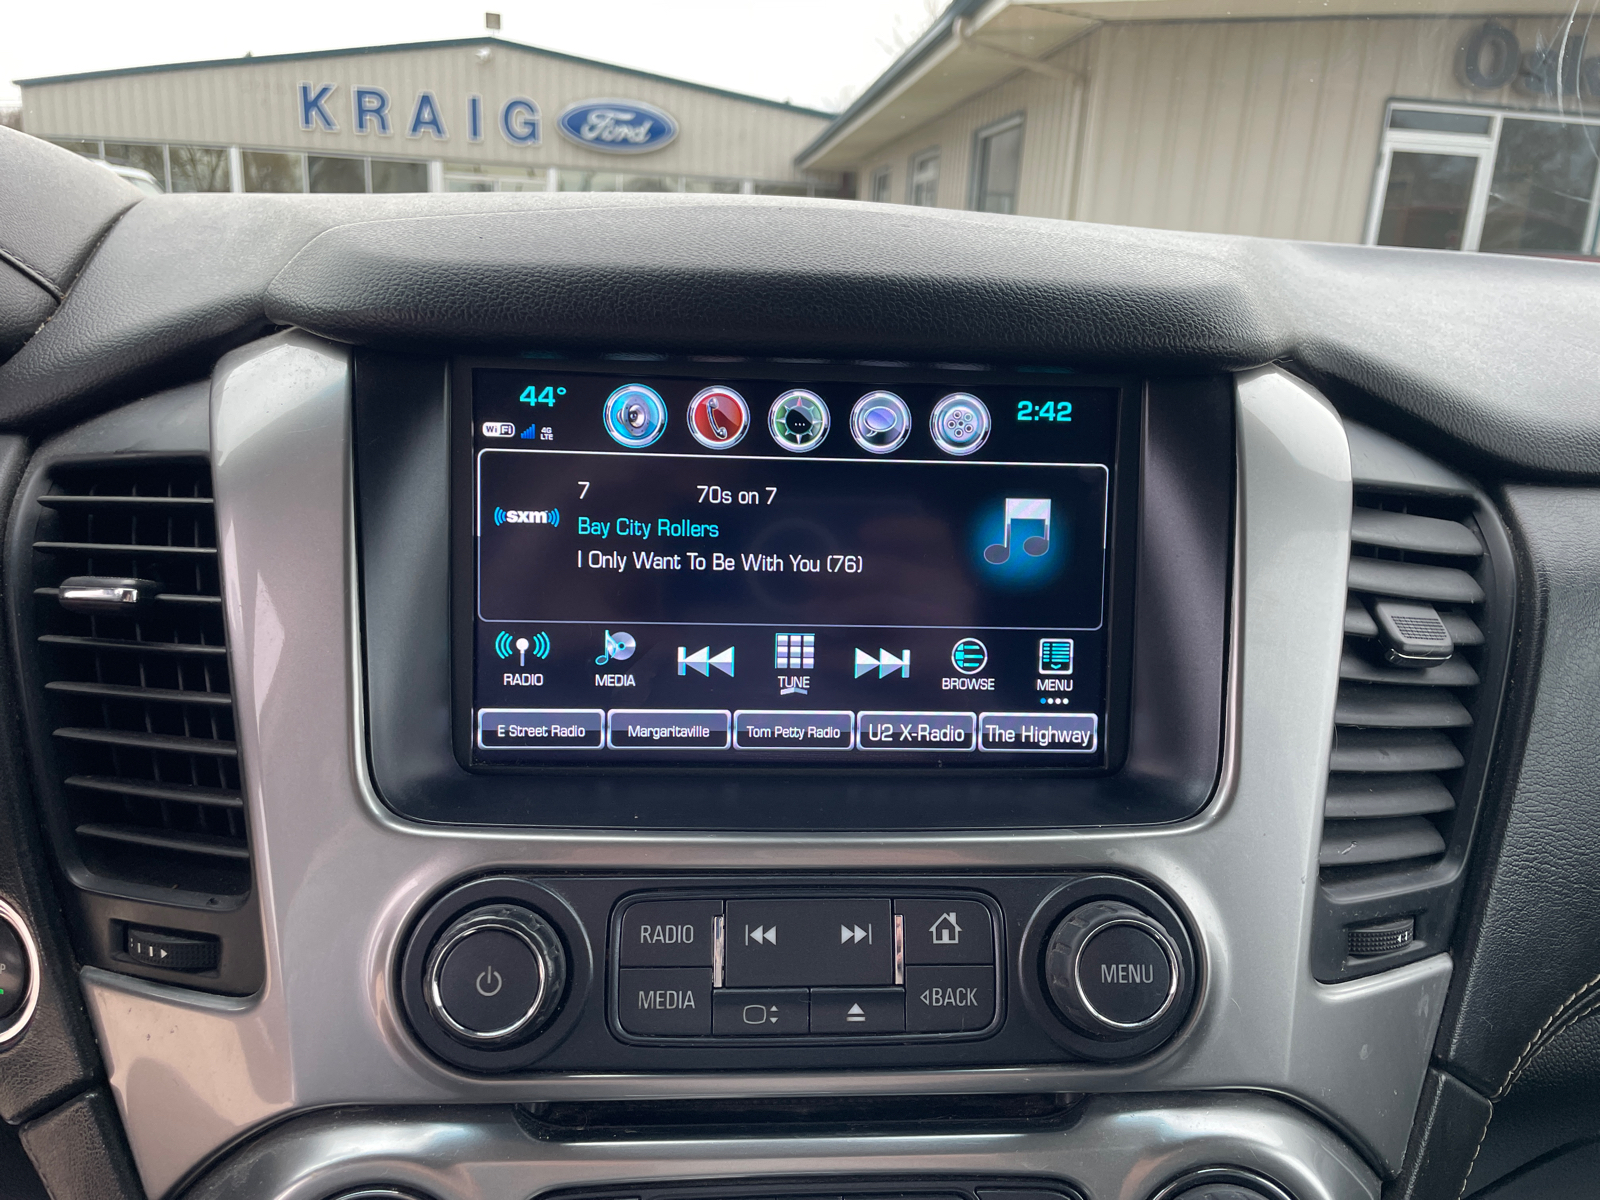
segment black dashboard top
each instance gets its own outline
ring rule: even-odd
[[[1600,409],[1592,401],[1600,334],[1593,265],[1541,259],[1308,244],[838,202],[747,197],[578,194],[408,197],[172,196],[61,218],[106,233],[56,313],[0,370],[0,426],[40,430],[206,372],[218,353],[279,324],[372,346],[716,352],[926,361],[1071,362],[1092,370],[1193,371],[1292,361],[1356,417],[1380,401],[1396,434],[1432,432],[1482,474],[1578,481],[1600,478]],[[28,163],[27,183],[42,199],[103,181],[100,167],[53,153]]]

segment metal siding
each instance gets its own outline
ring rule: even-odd
[[[1379,156],[1385,107],[1390,99],[1432,100],[1550,111],[1560,107],[1556,98],[1532,97],[1511,86],[1498,91],[1474,91],[1456,77],[1460,46],[1484,19],[1471,18],[1366,18],[1112,23],[1100,27],[1049,60],[1054,65],[1088,73],[1086,88],[1022,71],[883,147],[862,167],[863,189],[872,170],[889,163],[901,180],[913,154],[936,143],[941,149],[940,207],[967,208],[974,134],[984,125],[1025,110],[1021,214],[1073,218],[1106,223],[1338,242],[1360,241]],[[1558,40],[1561,22],[1550,19],[1505,20],[1526,50]]]
[[[111,140],[184,142],[408,158],[439,158],[470,163],[568,167],[613,172],[789,180],[797,178],[792,156],[824,127],[827,119],[505,47],[495,47],[490,62],[480,62],[475,46],[175,70],[31,86],[24,90],[24,127],[43,137],[100,137]],[[662,150],[636,155],[607,155],[570,143],[556,131],[556,118],[569,103],[598,98],[629,98],[662,107],[679,122],[678,138]],[[517,95],[533,100],[541,110],[541,145],[519,148],[500,135],[498,119],[503,101]],[[353,86],[380,86],[390,95],[390,134],[355,134],[352,107]],[[339,128],[337,134],[299,129],[298,84],[340,84],[327,106]],[[426,88],[436,96],[450,139],[407,138],[406,130],[418,93]],[[484,139],[476,144],[467,141],[466,96],[471,92],[484,98]]]

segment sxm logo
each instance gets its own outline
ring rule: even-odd
[[[674,118],[659,108],[636,101],[605,99],[572,104],[562,112],[557,123],[562,134],[572,141],[590,149],[619,154],[638,154],[662,148],[677,137],[678,125]]]
[[[397,112],[388,91],[378,86],[354,86],[349,89],[349,119],[354,133],[390,136],[401,123],[401,112],[410,114],[403,119],[405,136],[414,140],[426,136],[437,141],[449,141],[451,136],[444,107],[432,90],[420,90],[406,108]],[[338,133],[342,127],[336,113],[342,114],[346,104],[339,98],[340,84],[301,82],[298,87],[298,111],[300,127],[307,131]],[[538,146],[541,141],[541,113],[538,105],[528,97],[512,96],[499,104],[496,123],[501,136],[513,146]],[[483,141],[487,114],[482,96],[467,95],[461,113],[468,142]]]

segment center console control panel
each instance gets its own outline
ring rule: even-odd
[[[1150,1053],[1179,1034],[1191,1016],[1201,966],[1187,924],[1172,903],[1150,882],[1119,875],[736,877],[496,876],[463,882],[436,898],[414,923],[396,968],[397,996],[413,1033],[433,1055],[454,1066],[487,1073],[1015,1066],[1051,1060],[1128,1061]]]
[[[613,1007],[619,1032],[629,1038],[869,1039],[907,1040],[983,1035],[998,1022],[1000,987],[992,900],[975,893],[948,895],[851,895],[828,892],[794,895],[752,892],[724,897],[634,898],[619,906],[610,959],[614,967]]]

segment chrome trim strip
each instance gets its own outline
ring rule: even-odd
[[[1267,1097],[1220,1093],[1211,1095],[1091,1098],[1069,1128],[911,1136],[642,1140],[566,1143],[533,1139],[507,1108],[462,1108],[440,1112],[377,1114],[320,1113],[298,1119],[264,1135],[185,1193],[185,1200],[321,1200],[349,1188],[381,1182],[417,1190],[441,1200],[526,1200],[563,1187],[616,1185],[620,1196],[639,1181],[708,1180],[780,1176],[856,1176],[1019,1175],[1066,1180],[1097,1200],[1139,1200],[1168,1181],[1223,1163],[1271,1178],[1299,1200],[1377,1200],[1381,1185],[1367,1166],[1332,1133],[1290,1106]]]
[[[159,1197],[233,1140],[297,1110],[332,1105],[491,1104],[553,1099],[1028,1091],[1164,1093],[1225,1088],[1280,1093],[1323,1115],[1386,1171],[1402,1158],[1451,967],[1446,955],[1342,985],[1318,985],[1307,968],[1320,815],[1341,644],[1350,499],[1349,451],[1339,418],[1309,386],[1270,366],[1238,376],[1239,534],[1224,775],[1214,802],[1193,820],[1160,828],[792,835],[422,827],[394,817],[373,793],[364,752],[350,441],[349,350],[291,331],[237,350],[218,363],[212,390],[216,508],[243,761],[268,963],[263,991],[241,1003],[86,968],[83,986],[145,1188]],[[1196,1016],[1172,1044],[1136,1066],[1048,1063],[983,1070],[472,1077],[430,1059],[407,1034],[391,981],[402,932],[445,884],[486,870],[605,869],[676,871],[1109,869],[1158,878],[1187,912],[1204,966]]]

